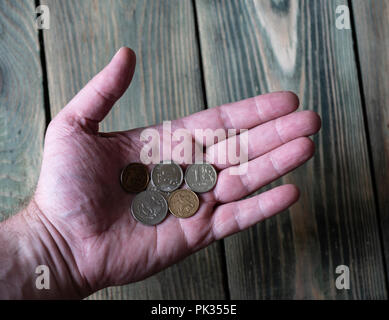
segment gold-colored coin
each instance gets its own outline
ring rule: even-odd
[[[122,170],[120,179],[122,187],[128,192],[133,193],[137,193],[145,190],[149,182],[150,178],[148,170],[146,166],[141,163],[131,163]]]
[[[169,197],[168,203],[170,212],[175,216],[179,218],[187,218],[193,216],[197,211],[199,207],[199,199],[197,195],[193,191],[186,189],[178,189],[172,193]]]

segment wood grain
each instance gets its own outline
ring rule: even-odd
[[[5,219],[10,215],[16,212],[26,201],[32,193],[38,178],[42,152],[42,147],[45,124],[45,117],[43,99],[42,72],[40,62],[40,53],[37,28],[35,26],[35,7],[33,1],[16,1],[7,0],[0,2],[0,221]]]
[[[314,139],[317,149],[314,159],[276,184],[287,182],[297,184],[301,191],[300,201],[289,210],[246,231],[225,240],[226,255],[230,293],[232,299],[288,299],[292,298],[317,299],[381,299],[386,297],[384,270],[370,174],[362,110],[351,30],[338,30],[335,25],[337,5],[348,4],[344,1],[314,1],[196,0],[196,8],[199,21],[200,39],[208,105],[214,106],[274,90],[293,90],[300,96],[302,109],[316,110],[322,117],[322,130]],[[347,265],[350,269],[350,290],[339,290],[335,288],[336,270],[337,265]]]
[[[379,0],[377,1],[353,1],[352,3],[359,55],[366,115],[367,115],[370,144],[372,155],[378,201],[380,210],[381,224],[384,246],[387,267],[389,264],[389,235],[387,231],[389,228],[389,90],[389,13],[389,1]]]
[[[137,53],[137,65],[135,75],[130,88],[102,123],[102,131],[115,131],[153,124],[164,120],[177,118],[198,111],[204,107],[198,51],[194,21],[194,10],[191,1],[91,1],[47,1],[51,12],[51,29],[43,34],[46,52],[51,111],[54,116],[83,86],[89,79],[107,64],[115,52],[122,46],[129,46]],[[216,243],[210,247],[147,280],[128,286],[105,289],[93,295],[90,299],[191,299],[195,298],[220,299],[226,298],[223,286],[220,245]]]

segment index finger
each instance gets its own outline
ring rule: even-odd
[[[210,129],[215,130],[220,128],[225,130],[232,129],[249,129],[266,122],[295,111],[299,105],[299,99],[295,93],[288,91],[280,91],[261,95],[235,102],[221,105],[217,107],[204,110],[172,122],[172,127],[183,127],[189,130],[193,136],[196,129]]]

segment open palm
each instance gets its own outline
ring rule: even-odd
[[[292,185],[284,185],[245,200],[239,200],[302,164],[313,155],[314,145],[308,137],[320,129],[320,120],[316,113],[308,111],[293,113],[298,107],[298,98],[290,92],[272,93],[200,112],[172,122],[172,128],[185,128],[192,132],[196,129],[249,128],[248,171],[245,175],[230,175],[228,165],[213,163],[219,171],[217,184],[213,190],[200,196],[200,208],[195,215],[187,219],[178,219],[170,214],[160,225],[146,226],[136,221],[131,215],[130,207],[134,194],[125,193],[119,182],[120,171],[130,162],[138,162],[143,144],[140,140],[141,129],[110,133],[99,133],[98,124],[107,114],[115,102],[127,88],[135,70],[135,55],[129,48],[122,48],[115,56],[108,66],[89,82],[80,92],[51,122],[46,134],[43,163],[37,189],[33,200],[40,210],[41,218],[59,241],[66,243],[68,259],[74,261],[82,280],[86,282],[92,292],[108,285],[123,284],[143,279],[216,240],[246,228],[287,208],[298,199],[298,189]],[[160,125],[154,128],[161,130]],[[208,150],[218,146],[210,146]]]

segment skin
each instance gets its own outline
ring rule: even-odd
[[[213,163],[219,172],[218,181],[213,190],[200,196],[200,209],[195,215],[187,219],[178,219],[170,215],[158,226],[145,226],[133,219],[129,210],[134,195],[125,192],[119,184],[120,171],[130,162],[139,162],[139,154],[143,145],[139,138],[141,129],[109,133],[99,133],[99,124],[130,84],[135,68],[135,54],[130,48],[121,48],[108,65],[86,85],[50,123],[46,134],[42,167],[35,194],[26,208],[0,225],[0,298],[82,298],[106,286],[124,284],[144,279],[217,240],[247,228],[286,209],[298,200],[299,192],[296,186],[290,184],[281,186],[244,200],[240,199],[301,165],[313,156],[315,144],[307,137],[320,130],[320,117],[312,111],[293,112],[299,107],[298,97],[290,92],[276,92],[206,110],[172,122],[172,129],[185,128],[191,132],[200,128],[249,129],[249,161],[247,174],[240,176],[229,174],[230,164]],[[35,286],[35,267],[44,264],[50,268],[50,290],[38,290]],[[216,148],[222,147],[227,141],[220,141],[215,145],[207,147],[205,154],[206,159]],[[161,130],[160,124],[156,129]]]

